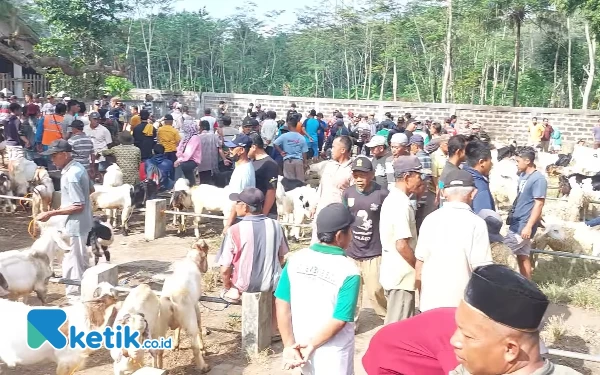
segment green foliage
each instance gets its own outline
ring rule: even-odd
[[[127,79],[122,77],[114,76],[107,76],[104,82],[104,87],[107,92],[112,96],[118,96],[125,100],[130,98],[129,92],[136,87]]]

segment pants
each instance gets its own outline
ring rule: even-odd
[[[357,322],[361,311],[363,296],[363,289],[366,289],[366,293],[372,307],[378,316],[385,317],[387,308],[387,302],[383,288],[379,281],[380,272],[381,256],[366,260],[353,260],[359,269],[361,280],[357,306],[355,312],[355,316],[354,321]]]
[[[325,138],[324,135],[319,135],[318,140],[318,149],[319,151],[323,149],[323,146]]]
[[[308,148],[311,149],[312,149],[313,153],[312,157],[318,157],[319,154],[318,143],[317,141],[312,141],[314,142],[308,142]]]
[[[6,146],[6,153],[9,161],[15,161],[21,158],[24,158],[25,156],[24,148],[21,146]]]
[[[208,170],[209,171],[204,171],[198,172],[200,182],[199,180],[200,185],[201,184],[207,184],[214,185],[213,177],[212,175],[212,171]]]
[[[531,239],[522,239],[519,234],[512,232],[510,228],[504,240],[504,244],[512,250],[515,255],[528,256],[530,255],[532,249],[531,246]]]
[[[384,321],[384,325],[400,321],[411,317],[415,315],[415,292],[397,289],[393,290],[386,290],[385,293],[387,300],[387,313]]]
[[[174,152],[165,152],[164,154],[167,159],[173,161],[171,162],[175,162],[177,160],[176,151],[172,151]]]
[[[303,160],[295,159],[288,159],[283,161],[283,174],[285,178],[299,180],[303,182],[305,181],[304,165]]]
[[[595,218],[585,222],[586,225],[590,227],[594,227],[600,225],[600,217],[596,217],[598,218]]]
[[[541,147],[543,152],[548,152],[549,150],[550,141],[541,141]]]
[[[184,177],[189,181],[190,186],[196,186],[196,179],[195,172],[197,165],[193,160],[189,160],[181,163],[175,170],[175,180]]]
[[[266,153],[274,159],[273,156],[273,146],[266,146],[264,150],[265,150]]]
[[[86,242],[89,233],[85,233],[78,237],[71,237],[71,249],[69,253],[66,253],[63,259],[62,266],[63,278],[77,280],[81,280],[84,272],[89,266],[89,260],[87,251]],[[80,295],[80,286],[68,285],[66,287],[66,295],[71,296],[76,296]]]

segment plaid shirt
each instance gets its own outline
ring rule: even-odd
[[[423,169],[427,169],[431,170],[432,168],[432,160],[430,156],[424,151],[420,150],[414,155],[417,156],[421,164]],[[426,194],[423,194],[419,200],[418,205],[420,206],[426,203]],[[430,190],[428,186],[426,190]],[[428,183],[431,184],[431,182]]]

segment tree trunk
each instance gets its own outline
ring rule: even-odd
[[[589,23],[585,21],[585,31],[587,44],[588,46],[589,64],[587,69],[585,69],[588,76],[584,93],[583,98],[582,109],[588,109],[589,101],[590,94],[592,89],[595,71],[596,44],[596,38],[590,34]]]
[[[452,48],[451,50],[452,34],[452,0],[448,0],[448,7],[447,11],[448,17],[446,43],[445,56],[444,77],[442,85],[441,103],[447,103],[447,93],[450,81],[451,67],[451,56]]]
[[[386,53],[385,60],[385,66],[384,70],[382,74],[382,79],[380,91],[380,95],[379,100],[382,101],[384,96],[384,93],[386,78],[389,67],[389,59]]]
[[[368,72],[367,93],[367,100],[371,100],[371,94],[372,74],[372,32],[369,39],[369,63]]]
[[[522,24],[521,20],[517,20],[516,25],[516,29],[515,52],[515,75],[513,91],[513,99],[512,103],[513,107],[516,107],[518,103],[518,89],[519,79],[520,57],[520,52],[521,32],[521,28]]]
[[[572,109],[573,107],[573,98],[572,75],[572,42],[571,37],[570,18],[567,18],[567,27],[568,49],[568,65],[567,80],[569,100],[569,108]]]
[[[556,102],[558,97],[557,93],[558,85],[557,87],[558,77],[558,66],[560,47],[560,43],[557,43],[557,46],[555,56],[553,71],[553,88],[551,102],[550,106],[552,107],[556,107]]]
[[[396,101],[397,101],[397,63],[396,58],[394,55],[393,64],[393,100]]]
[[[351,96],[350,89],[350,77],[349,66],[348,61],[347,50],[345,47],[344,52],[344,59],[346,68],[346,72],[347,92],[347,99],[350,99],[350,94]]]

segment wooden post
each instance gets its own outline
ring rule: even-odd
[[[242,293],[242,347],[246,353],[256,354],[269,347],[271,343],[272,323],[272,314],[273,292],[263,292],[259,293]]]
[[[165,236],[166,232],[166,215],[164,212],[167,206],[167,201],[164,199],[155,199],[146,201],[145,222],[145,238],[148,242]]]

